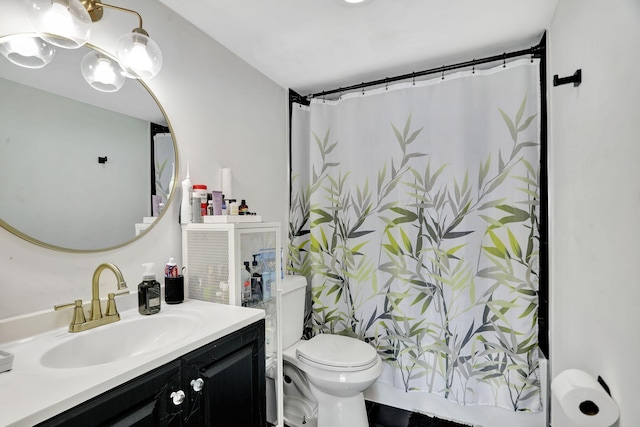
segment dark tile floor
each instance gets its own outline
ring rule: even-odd
[[[424,415],[368,401],[366,401],[367,410],[370,427],[469,427],[468,425],[455,423],[447,420],[442,420]]]
[[[474,427],[468,424],[461,424],[424,415],[423,414],[415,413],[365,400],[367,410],[367,414],[370,427]]]

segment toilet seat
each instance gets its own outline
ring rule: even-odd
[[[320,334],[307,341],[302,342],[296,349],[296,355],[299,360],[305,363],[318,368],[331,371],[359,371],[368,369],[375,365],[378,359],[377,351],[371,346],[357,339],[338,335],[324,334]]]

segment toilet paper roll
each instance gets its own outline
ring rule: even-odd
[[[221,184],[222,192],[227,200],[232,197],[232,176],[230,168],[223,168],[221,171]]]
[[[596,379],[586,372],[576,369],[568,369],[559,374],[552,382],[551,387],[552,394],[557,400],[568,419],[577,425],[587,427],[609,427],[616,422],[619,416],[619,409],[617,405]]]

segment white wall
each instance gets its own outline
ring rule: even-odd
[[[637,308],[640,298],[640,279],[638,273],[638,241],[640,237],[640,77],[640,3],[636,0],[560,0],[549,34],[550,46],[549,79],[556,73],[563,78],[582,68],[583,82],[577,89],[573,85],[550,87],[549,189],[550,193],[550,360],[552,378],[568,368],[577,368],[604,378],[621,410],[620,427],[639,426],[640,416],[637,412],[640,380],[638,319]],[[554,400],[551,407],[552,423],[555,427],[571,426]]]
[[[267,78],[155,0],[138,0],[133,7],[142,14],[145,28],[161,47],[164,55],[164,66],[159,75],[147,82],[163,106],[172,125],[179,150],[179,181],[184,177],[188,159],[192,181],[207,184],[213,187],[219,186],[219,170],[223,167],[232,168],[234,196],[246,199],[251,210],[260,213],[265,220],[281,222],[286,233],[288,193],[287,172],[287,91]],[[52,251],[27,243],[4,230],[0,230],[0,318],[51,308],[54,304],[70,302],[78,298],[89,299],[92,274],[98,264],[105,261],[113,262],[121,268],[130,288],[135,289],[142,275],[141,263],[151,261],[156,263],[158,276],[170,255],[180,260],[180,230],[178,224],[178,203],[172,203],[167,212],[149,233],[136,242],[123,248],[103,253],[79,254]],[[132,29],[137,22],[133,15],[106,10],[104,19],[96,24],[91,42],[110,51],[120,35]],[[28,30],[29,25],[20,0],[3,0],[0,18],[0,36]],[[103,295],[115,288],[115,279],[105,272],[101,281]],[[132,7],[131,3],[120,0],[113,3],[126,7]]]

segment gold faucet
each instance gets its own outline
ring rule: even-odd
[[[126,283],[119,268],[111,263],[103,263],[98,266],[94,272],[92,280],[92,295],[91,306],[88,320],[86,319],[83,309],[82,300],[77,300],[73,303],[53,306],[55,311],[69,307],[74,307],[74,314],[71,322],[69,326],[69,332],[79,332],[91,329],[100,326],[115,322],[120,320],[120,316],[117,310],[115,302],[115,297],[116,293],[109,293],[104,317],[102,312],[99,294],[99,278],[102,272],[106,269],[111,270],[115,275],[118,281],[118,295],[125,293],[129,293]]]

